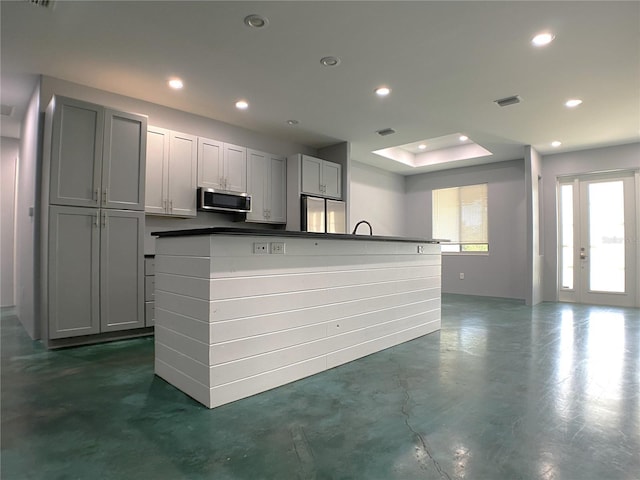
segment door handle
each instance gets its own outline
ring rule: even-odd
[[[588,257],[585,252],[585,249],[583,248],[581,248],[580,255],[580,259],[582,260],[586,260]]]

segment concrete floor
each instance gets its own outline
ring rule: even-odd
[[[14,316],[2,318],[1,479],[16,479],[281,479],[432,479],[513,480],[518,479],[599,480],[640,479],[640,310],[547,303],[530,309],[516,301],[449,295],[443,297],[443,330],[317,375],[210,411],[153,375],[153,339],[147,338],[47,352],[38,342],[31,342]]]

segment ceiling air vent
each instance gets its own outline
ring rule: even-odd
[[[501,99],[495,100],[494,99],[494,103],[495,103],[501,107],[517,104],[521,102],[521,98],[517,95],[513,95],[515,96],[506,97]]]
[[[379,131],[375,132],[381,136],[385,136],[390,135],[396,133],[392,128],[384,128],[386,129],[378,130]]]

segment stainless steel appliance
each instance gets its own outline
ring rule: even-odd
[[[251,196],[245,193],[240,193],[221,191],[209,188],[204,188],[200,187],[197,191],[197,208],[201,211],[241,212],[251,212]]]
[[[302,196],[302,206],[301,210],[302,214],[301,223],[301,227],[302,231],[323,233],[346,233],[346,206],[345,202],[310,196]]]

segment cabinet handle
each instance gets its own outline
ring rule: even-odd
[[[93,194],[93,200],[97,202],[98,201],[99,191],[98,189],[94,189]]]
[[[102,226],[105,227],[107,226],[107,217],[106,212],[102,212]]]
[[[172,198],[169,202],[169,212],[172,213],[173,209],[173,202]]]
[[[99,224],[99,214],[97,211],[94,222],[93,223],[94,228],[98,228]]]
[[[109,189],[105,188],[103,190],[103,204],[106,204],[107,202],[108,190]]]

